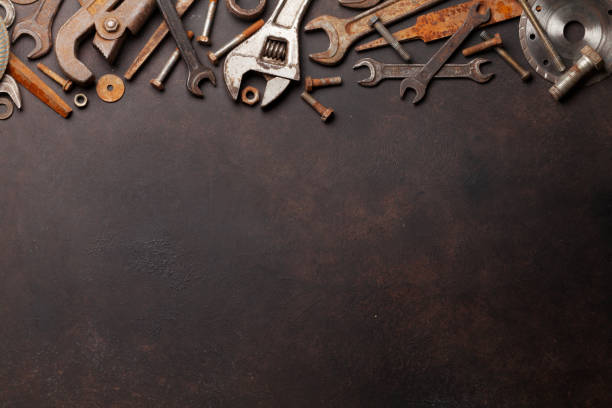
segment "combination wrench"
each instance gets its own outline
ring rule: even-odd
[[[371,58],[366,58],[359,61],[353,68],[368,67],[371,75],[367,78],[357,82],[364,87],[372,87],[378,85],[382,80],[389,79],[403,79],[416,76],[424,66],[424,64],[386,64]],[[494,75],[493,73],[485,74],[481,72],[480,66],[491,61],[482,58],[477,58],[465,64],[446,64],[436,73],[435,78],[463,78],[470,79],[478,83],[487,83]]]
[[[41,0],[41,3],[36,11],[32,15],[18,21],[13,29],[12,38],[13,43],[17,41],[22,35],[26,34],[32,37],[35,42],[35,48],[26,56],[30,59],[34,59],[42,57],[48,53],[52,48],[53,43],[52,36],[52,27],[53,21],[63,1],[64,0]]]
[[[253,35],[231,51],[226,58],[224,64],[224,76],[227,89],[234,100],[238,98],[243,75],[249,71],[254,71],[263,74],[267,80],[266,86],[263,96],[261,106],[265,107],[275,100],[282,94],[292,81],[299,81],[300,75],[298,29],[302,18],[311,0],[279,0],[277,5],[269,20]]]
[[[489,20],[491,15],[491,11],[489,7],[477,2],[472,5],[464,23],[459,29],[434,55],[429,61],[415,76],[404,79],[400,86],[400,94],[403,98],[408,87],[412,89],[417,93],[412,103],[415,104],[423,99],[426,93],[428,85],[431,80],[450,58],[474,29]],[[484,9],[482,14],[478,11],[481,7]]]
[[[198,97],[204,97],[203,93],[199,86],[200,82],[205,79],[209,79],[212,84],[216,87],[216,81],[215,76],[212,70],[201,63],[190,41],[174,5],[172,0],[156,0],[159,8],[175,41],[183,59],[187,65],[188,71],[186,82],[187,89],[194,95]]]

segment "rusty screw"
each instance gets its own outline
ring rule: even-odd
[[[165,89],[164,82],[174,67],[181,57],[180,52],[177,47],[163,67],[161,71],[158,76],[150,81],[151,86],[159,91],[163,91]],[[194,33],[190,29],[187,33],[189,39],[193,39]]]
[[[570,68],[567,72],[563,74],[555,84],[549,90],[550,94],[558,101],[564,96],[584,78],[591,73],[601,70],[604,66],[604,62],[602,58],[593,48],[587,45],[580,50],[583,55],[578,60],[575,65]]]
[[[46,75],[60,85],[61,85],[64,92],[68,92],[72,89],[73,85],[72,81],[69,80],[62,77],[48,67],[41,63],[37,63],[37,68]]]
[[[314,78],[307,76],[305,80],[305,90],[308,92],[312,92],[313,89],[323,87],[338,85],[342,85],[342,78],[338,76],[336,77],[318,78]]]
[[[303,92],[301,95],[302,99],[312,107],[315,111],[321,115],[321,121],[325,122],[333,115],[334,111],[333,109],[325,107],[307,92]]]
[[[250,26],[219,49],[214,53],[210,51],[207,53],[209,59],[214,65],[218,65],[220,59],[234,48],[252,35],[264,25],[264,20],[260,19]]]
[[[210,33],[216,10],[217,6],[217,0],[209,0],[209,4],[207,13],[202,34],[196,38],[197,42],[203,45],[207,45],[210,44]]]
[[[489,49],[495,47],[502,45],[502,40],[500,34],[496,33],[493,38],[480,43],[471,47],[466,48],[461,52],[466,58],[472,55]]]
[[[379,33],[399,55],[404,61],[409,61],[411,57],[409,54],[392,34],[379,19],[375,14],[369,19],[368,24],[376,29]]]
[[[522,67],[512,56],[510,56],[502,46],[495,46],[494,49],[500,57],[510,65],[520,76],[523,81],[527,81],[531,79],[531,73],[527,70]],[[480,34],[481,39],[488,41],[492,39],[488,32],[483,30]]]

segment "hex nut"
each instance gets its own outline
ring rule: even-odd
[[[82,109],[86,107],[88,103],[88,99],[86,95],[83,93],[77,93],[74,98],[74,105],[80,109]]]
[[[260,99],[260,95],[258,89],[252,86],[248,86],[244,88],[242,92],[241,97],[242,102],[246,104],[246,105],[253,106],[258,103]]]

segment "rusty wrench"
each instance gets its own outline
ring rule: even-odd
[[[387,25],[403,18],[413,15],[438,4],[446,0],[388,0],[383,3],[352,18],[342,19],[327,15],[320,16],[310,21],[305,27],[305,31],[311,31],[317,29],[322,29],[327,33],[330,43],[328,50],[310,55],[311,60],[324,65],[334,65],[340,62],[352,44],[360,38],[376,29],[368,24],[371,17],[376,16],[382,24]]]
[[[26,34],[32,37],[35,42],[35,48],[26,56],[30,59],[34,59],[42,57],[50,51],[53,43],[52,36],[52,27],[53,21],[63,1],[64,0],[41,0],[41,3],[36,11],[30,16],[20,20],[16,24],[13,30],[12,37],[12,43],[16,42],[22,35]]]
[[[402,79],[416,76],[420,70],[424,67],[424,64],[386,64],[371,58],[365,58],[357,62],[352,68],[368,67],[371,75],[367,78],[357,82],[364,87],[371,87],[375,86],[385,79]],[[483,58],[477,58],[465,64],[446,64],[436,73],[435,78],[467,78],[479,83],[487,83],[494,75],[493,73],[485,74],[480,71],[480,65],[491,62]]]
[[[423,68],[414,76],[403,80],[400,86],[400,95],[403,97],[408,88],[412,88],[416,93],[413,103],[415,104],[422,100],[426,93],[427,88],[430,81],[443,66],[475,28],[489,20],[492,12],[488,6],[483,6],[479,1],[471,6],[470,11],[464,23],[454,35],[440,48]],[[484,8],[484,14],[478,11],[480,7]]]
[[[159,8],[175,41],[184,61],[187,65],[188,71],[186,83],[187,89],[194,95],[198,97],[203,97],[203,93],[199,86],[200,82],[205,79],[209,79],[212,84],[216,86],[216,81],[215,76],[212,70],[201,63],[188,37],[178,14],[172,1],[170,0],[156,0]]]

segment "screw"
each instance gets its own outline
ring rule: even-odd
[[[219,49],[214,53],[210,51],[207,53],[209,59],[214,65],[218,64],[220,58],[221,58],[234,48],[252,35],[263,26],[265,20],[261,19],[250,26]]]
[[[379,33],[391,46],[400,56],[404,61],[409,61],[411,57],[405,50],[398,41],[393,35],[384,25],[375,14],[369,20],[369,25],[374,27]]]
[[[110,17],[104,20],[104,27],[108,32],[112,33],[117,31],[119,27],[119,23],[117,19],[113,17]]]
[[[310,93],[315,88],[325,87],[329,86],[340,85],[342,84],[342,78],[339,76],[335,77],[319,78],[314,78],[307,76],[305,80],[305,90]]]
[[[45,74],[50,78],[60,85],[61,85],[64,92],[68,92],[72,89],[73,85],[72,81],[71,81],[60,76],[60,75],[53,71],[42,63],[38,63],[37,66],[39,70]]]
[[[554,48],[547,34],[537,19],[530,6],[526,0],[518,0],[526,15],[529,19],[534,28],[542,40],[544,46],[551,58],[554,64],[560,73],[566,71],[566,67],[562,62],[561,58]]]
[[[302,99],[307,103],[317,112],[321,115],[321,121],[325,122],[333,115],[334,111],[333,109],[325,107],[307,92],[303,92],[301,95]]]
[[[522,67],[513,57],[509,55],[503,47],[498,46],[493,48],[502,59],[508,63],[521,77],[522,81],[527,81],[531,79],[531,73],[527,70]],[[480,36],[483,40],[488,41],[492,39],[488,32],[483,30],[480,34]]]
[[[173,52],[163,67],[161,71],[156,78],[150,80],[150,84],[159,91],[163,91],[165,89],[164,82],[180,58],[180,52],[178,46]],[[190,29],[187,33],[189,39],[193,39],[194,33]]]
[[[601,70],[604,66],[604,62],[601,56],[591,47],[587,45],[581,51],[582,55],[578,60],[575,65],[570,68],[566,73],[562,75],[556,83],[549,90],[550,94],[558,101],[570,91],[582,79],[593,72]]]
[[[216,10],[217,4],[217,0],[209,0],[209,4],[203,30],[202,35],[197,37],[196,40],[199,44],[206,45],[210,44],[210,39],[209,37]]]
[[[496,33],[493,38],[480,43],[471,47],[466,48],[461,52],[466,58],[472,55],[486,50],[494,47],[502,45],[502,40],[500,34]]]

